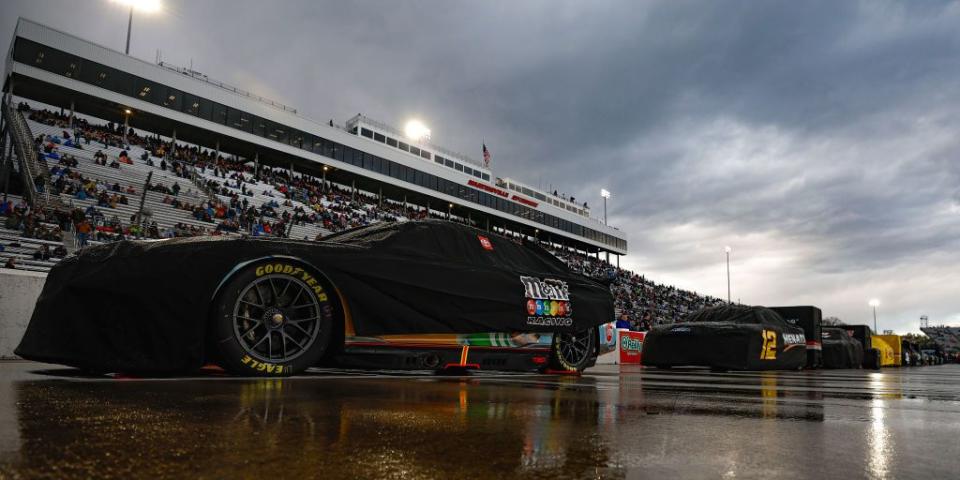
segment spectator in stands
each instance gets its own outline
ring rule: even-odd
[[[58,258],[62,258],[66,256],[68,252],[67,251],[65,247],[61,244],[55,247],[52,252],[52,256]]]
[[[39,248],[34,252],[32,256],[34,260],[40,260],[45,261],[49,260],[51,256],[49,248],[46,244],[41,244]]]
[[[88,244],[88,241],[92,228],[89,222],[85,218],[77,225],[76,229],[78,246],[82,248]]]
[[[14,211],[12,214],[8,214],[7,218],[4,224],[5,228],[9,230],[20,230],[22,219],[20,214]]]
[[[4,265],[4,268],[9,269],[17,269],[17,263],[15,257],[9,257]]]

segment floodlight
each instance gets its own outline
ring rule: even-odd
[[[418,120],[413,120],[407,121],[404,131],[406,136],[412,140],[418,141],[425,140],[429,140],[431,132],[428,127]]]
[[[159,11],[161,8],[161,4],[160,0],[113,0],[114,2],[131,7],[139,11],[149,13]]]
[[[611,194],[608,190],[604,189],[601,189],[601,196],[604,198],[610,198]]]
[[[879,305],[880,303],[878,299],[871,299],[869,302],[869,306],[874,307],[880,306]]]

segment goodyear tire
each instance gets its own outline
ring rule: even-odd
[[[575,333],[560,333],[554,334],[550,360],[550,369],[581,372],[590,364],[595,351],[597,341],[596,337],[597,333],[596,328],[591,328],[584,331]]]
[[[316,364],[327,349],[334,329],[333,312],[330,296],[335,295],[318,273],[295,261],[271,259],[253,263],[245,267],[230,279],[216,299],[211,328],[215,359],[230,374],[247,376],[280,377],[299,373]]]

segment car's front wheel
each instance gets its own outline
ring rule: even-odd
[[[315,272],[295,262],[270,260],[250,264],[228,281],[218,296],[211,327],[218,364],[234,375],[275,377],[297,374],[316,364],[327,349],[332,335],[333,317],[329,291]]]
[[[596,339],[596,328],[591,328],[584,331],[573,333],[560,333],[554,334],[550,360],[551,369],[581,372],[589,365],[595,353]]]

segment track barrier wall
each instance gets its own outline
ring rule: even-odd
[[[42,290],[46,277],[45,273],[6,269],[0,268],[0,359],[17,358],[13,352],[23,336],[32,314],[37,300]]]

